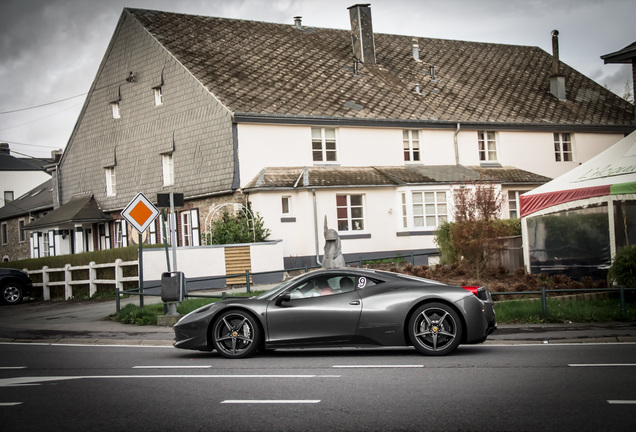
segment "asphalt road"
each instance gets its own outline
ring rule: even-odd
[[[3,431],[65,430],[146,431],[176,430],[193,431],[498,431],[632,431],[636,425],[636,344],[626,343],[492,345],[464,346],[448,357],[424,357],[409,349],[280,350],[238,361],[220,358],[217,354],[182,351],[170,347],[108,346],[37,343],[0,343],[0,410]]]

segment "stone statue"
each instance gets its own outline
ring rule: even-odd
[[[325,214],[324,225],[324,235],[325,239],[324,254],[322,266],[324,268],[332,268],[345,267],[345,261],[341,251],[341,241],[336,230],[328,228],[326,215]]]

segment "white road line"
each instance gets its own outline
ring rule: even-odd
[[[339,378],[339,375],[247,375],[196,375],[115,375],[85,376],[54,376],[32,377],[23,377],[0,379],[0,387],[6,387],[26,385],[38,385],[43,382],[86,379],[145,379],[176,378],[180,379],[191,378],[197,379],[230,378],[272,378],[276,379],[285,378],[321,378],[325,377],[332,378]]]
[[[573,367],[635,367],[636,363],[616,363],[612,364],[608,363],[600,363],[598,364],[568,364],[568,366]]]
[[[136,369],[208,369],[212,367],[211,365],[184,365],[178,366],[180,365],[176,365],[172,366],[134,366],[131,368]]]
[[[223,404],[313,404],[320,403],[322,400],[226,400],[221,402]]]
[[[621,405],[623,404],[632,405],[636,404],[636,400],[608,400],[607,402],[610,404],[617,404]]]
[[[333,368],[422,368],[425,366],[423,365],[334,365]]]
[[[0,403],[0,407],[7,407],[19,405],[23,403],[24,402],[7,402],[5,403]]]
[[[0,370],[13,370],[26,369],[26,366],[17,366],[13,367],[0,367]]]

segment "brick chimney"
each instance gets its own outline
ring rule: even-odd
[[[550,78],[550,92],[561,101],[566,101],[565,81],[565,77],[560,74],[559,46],[558,37],[559,33],[557,29],[551,32],[552,38],[552,48],[553,52],[552,67],[552,74]]]
[[[370,4],[357,4],[348,8],[350,16],[353,54],[358,61],[364,64],[376,64],[374,37],[373,32]]]

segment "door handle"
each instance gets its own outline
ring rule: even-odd
[[[352,300],[354,301],[350,301],[349,304],[352,305],[360,305],[360,301],[358,300]]]

